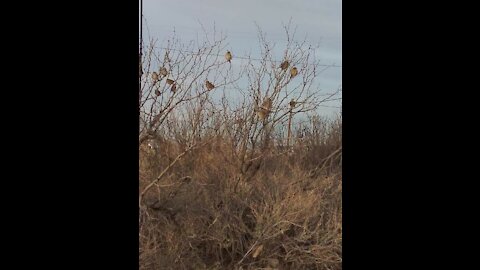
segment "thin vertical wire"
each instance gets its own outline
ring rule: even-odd
[[[139,89],[138,96],[139,94],[138,101],[138,108],[140,108],[141,100],[141,78],[143,71],[143,62],[142,64],[143,54],[142,50],[143,46],[143,0],[140,0],[140,42],[139,47],[140,45],[139,52],[139,79],[138,77],[139,83],[138,81],[139,87],[138,85]]]
[[[143,0],[140,0],[140,40],[139,57],[138,61],[139,67],[138,76],[139,74],[138,81],[138,97],[137,112],[137,116],[139,120],[140,118],[140,112],[141,98],[142,96],[141,91],[142,93],[141,86],[141,78],[143,71],[143,65],[142,61],[143,55],[142,51],[143,45]],[[140,133],[140,124],[139,122],[138,129],[138,133]]]
[[[140,0],[140,14],[141,12],[140,21],[140,56],[142,56],[143,39],[143,0]]]

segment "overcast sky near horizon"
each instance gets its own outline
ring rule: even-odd
[[[185,43],[196,39],[198,34],[203,32],[200,23],[208,29],[212,28],[214,24],[219,31],[226,33],[228,42],[231,46],[233,55],[243,56],[251,53],[252,58],[259,58],[258,47],[257,29],[254,23],[257,23],[266,34],[268,40],[274,42],[280,47],[285,43],[285,35],[282,24],[287,24],[291,18],[293,27],[297,27],[296,39],[300,41],[306,36],[308,43],[320,45],[319,49],[315,53],[321,64],[329,65],[333,64],[342,66],[342,0],[336,0],[236,0],[177,0],[173,1],[159,0],[143,0],[144,30],[144,37],[147,33],[152,38],[157,38],[161,42],[172,36],[174,28],[177,37]],[[330,67],[321,74],[318,80],[319,86],[323,93],[332,92],[342,86],[342,67]],[[329,107],[321,107],[318,112],[329,115],[338,113],[341,109]],[[339,107],[342,100],[323,104],[327,106]]]

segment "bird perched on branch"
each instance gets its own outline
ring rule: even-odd
[[[171,79],[167,79],[166,82],[167,84],[172,85],[176,82],[175,81]]]
[[[166,68],[165,67],[161,67],[159,71],[159,74],[164,77],[168,75],[168,72]]]
[[[285,61],[281,63],[280,67],[282,70],[286,70],[289,66],[289,62],[290,61],[286,60]]]
[[[232,58],[232,55],[230,51],[227,51],[225,55],[225,59],[230,63]]]
[[[291,109],[293,109],[297,104],[297,103],[293,98],[289,103]]]
[[[261,121],[262,120],[266,119],[267,115],[268,115],[268,111],[267,111],[262,108],[258,108],[256,112],[258,117],[259,117]]]
[[[155,91],[155,95],[158,96],[160,96],[161,93],[160,92],[157,88]]]
[[[265,99],[261,106],[256,110],[258,117],[262,120],[266,119],[271,111],[272,106],[272,102],[271,98],[266,98],[268,99]]]
[[[214,84],[213,84],[207,80],[205,85],[206,85],[207,90],[209,91],[215,88]]]
[[[175,83],[173,85],[172,83],[171,90],[174,94],[175,93],[177,89],[177,87]]]
[[[265,108],[265,109],[270,111],[272,107],[272,102],[271,98],[267,98],[262,104],[262,107]]]
[[[152,73],[152,78],[154,82],[157,82],[159,78],[158,74],[155,72]]]
[[[290,78],[295,78],[293,77],[297,76],[298,72],[298,69],[295,67],[293,67],[290,71],[290,76],[291,74]]]

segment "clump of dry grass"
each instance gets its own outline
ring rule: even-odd
[[[207,143],[188,153],[180,160],[145,194],[144,203],[140,208],[140,269],[341,269],[342,223],[341,120],[330,122],[323,121],[322,130],[314,130],[320,126],[312,125],[312,132],[294,143],[291,151],[287,152],[272,147],[271,153],[257,164],[259,170],[250,178],[242,178],[236,151],[226,137],[212,135],[203,139]],[[158,137],[156,154],[142,148],[140,154],[140,190],[144,189],[183,149],[178,143]]]

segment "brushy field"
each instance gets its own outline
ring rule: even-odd
[[[145,194],[144,203],[140,208],[140,269],[342,269],[342,209],[341,118],[333,120],[324,120],[321,130],[312,129],[301,138],[295,137],[289,149],[273,142],[266,150],[265,158],[252,161],[249,170],[241,170],[240,161],[230,141],[221,136],[201,138],[205,143],[181,157]],[[169,166],[182,151],[182,147],[178,142],[168,141],[159,137],[154,140],[157,146],[154,150],[145,145],[140,149],[140,190],[144,189]]]
[[[141,81],[139,92],[140,116],[140,164],[139,209],[140,269],[342,269],[342,125],[341,114],[336,118],[320,118],[319,106],[332,106],[329,102],[341,100],[341,89],[320,89],[320,75],[331,66],[322,64],[315,56],[318,47],[296,39],[294,28],[287,24],[284,28],[287,42],[282,48],[267,40],[265,33],[258,29],[260,59],[247,56],[238,57],[229,44],[226,36],[205,32],[205,40],[185,43],[174,37],[165,41],[165,48],[159,47],[154,39],[140,56],[139,74]]]

